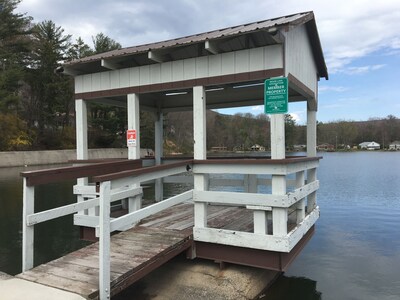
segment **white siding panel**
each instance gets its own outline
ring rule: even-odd
[[[121,69],[120,72],[120,87],[122,88],[129,87],[130,80],[129,78],[130,74],[129,73],[129,69]]]
[[[254,49],[250,49],[249,56],[249,65],[250,71],[256,71],[263,70],[264,66],[264,49],[262,48],[252,48]]]
[[[190,79],[194,79],[196,75],[196,62],[194,58],[190,58],[192,59],[185,59],[184,62],[184,76],[185,80]]]
[[[103,90],[110,89],[111,85],[110,72],[108,71],[106,72],[102,72],[101,75],[101,89]]]
[[[92,74],[87,74],[89,75],[83,75],[83,89],[85,92],[89,92],[93,91],[92,88]]]
[[[160,83],[161,79],[161,65],[159,64],[152,64],[154,65],[150,65],[150,82],[151,84],[155,84]]]
[[[207,56],[175,61],[116,70],[106,71],[99,73],[77,76],[75,79],[75,89],[76,93],[89,92],[119,88],[134,87],[144,85],[163,83],[209,77],[220,76],[266,69],[283,68],[283,62],[282,45],[274,45],[246,50]],[[300,58],[292,58],[293,61],[288,64],[293,65],[294,61],[298,61]],[[292,72],[295,76],[301,68],[298,68]]]
[[[304,25],[298,27],[293,29],[286,34],[286,49],[285,53],[286,57],[286,74],[291,73],[304,84],[309,88],[315,92],[316,92],[317,80],[317,70],[308,36]]]
[[[235,73],[239,73],[248,72],[249,70],[249,50],[243,50],[235,52]]]
[[[150,66],[148,65],[143,66],[139,67],[140,71],[140,85],[146,85],[150,84]]]
[[[95,73],[93,74],[92,75],[92,88],[95,92],[96,91],[101,89],[101,73]]]
[[[120,70],[116,70],[114,71],[110,71],[110,77],[111,87],[112,89],[119,88],[120,86]]]
[[[202,57],[200,57],[196,58],[196,78],[203,78],[208,76],[208,57],[206,56]]]
[[[276,45],[272,46],[266,47],[264,49],[264,68],[267,69],[283,68],[283,49],[282,45]]]
[[[233,52],[228,52],[230,53],[225,53],[221,55],[222,61],[222,74],[220,75],[225,75],[234,74],[235,70],[235,56]]]
[[[83,76],[76,76],[75,79],[75,93],[80,93],[84,92],[83,85]]]
[[[220,76],[222,73],[222,56],[220,55],[212,55],[210,56],[209,57],[209,76]]]
[[[130,75],[129,78],[129,82],[130,86],[138,86],[140,83],[140,74],[139,67],[134,67],[136,68],[130,68],[129,71]]]
[[[179,81],[184,79],[184,67],[183,60],[179,60],[177,61],[173,61],[172,64],[172,80],[175,81]]]
[[[161,64],[161,82],[171,82],[172,80],[172,62],[166,62]]]

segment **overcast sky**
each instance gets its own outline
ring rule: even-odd
[[[328,1],[318,0],[184,0],[50,0],[22,0],[18,10],[34,18],[35,23],[45,20],[52,20],[74,38],[81,37],[91,46],[91,37],[101,31],[126,47],[184,36],[241,24],[312,10],[315,14],[319,33],[329,73],[329,82],[322,78],[319,85],[319,105],[318,120],[324,122],[336,120],[365,120],[376,117],[383,118],[390,114],[400,117],[400,0],[332,0]],[[305,109],[303,104],[291,105],[290,111],[300,124],[305,122]],[[256,114],[263,112],[261,107],[253,107],[246,110]],[[241,110],[233,109],[225,112],[234,113]]]

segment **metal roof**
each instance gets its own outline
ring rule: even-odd
[[[289,29],[302,24],[306,25],[307,30],[318,69],[319,77],[324,77],[328,80],[328,74],[317,29],[313,12],[304,12],[267,20],[240,25],[188,36],[154,43],[124,48],[90,56],[67,62],[64,65],[70,73],[83,74],[99,72],[104,70],[104,65],[98,62],[105,60],[115,63],[121,67],[128,67],[156,63],[156,61],[149,59],[148,55],[149,51],[163,55],[165,60],[175,60],[210,54],[204,48],[199,49],[198,45],[207,41],[212,42],[217,42],[219,52],[226,52],[279,43],[273,35],[278,29],[285,28]],[[251,46],[246,37],[251,36]]]

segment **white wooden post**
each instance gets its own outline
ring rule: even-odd
[[[100,233],[99,240],[99,288],[100,300],[110,299],[110,199],[111,191],[110,193],[111,184],[108,180],[107,182],[102,182],[100,186],[100,206],[99,229]]]
[[[136,146],[134,146],[128,147],[128,159],[140,159],[140,112],[139,95],[137,94],[128,94],[127,97],[127,103],[128,125],[128,130],[136,130]]]
[[[22,230],[22,272],[26,271],[33,268],[34,260],[34,226],[27,226],[27,217],[34,213],[34,186],[27,186],[27,179],[23,177],[23,207]]]
[[[251,174],[246,174],[244,175],[245,187],[245,192],[252,193],[257,193],[257,175]]]
[[[77,155],[77,159],[83,160],[88,159],[88,138],[87,115],[87,106],[86,101],[81,99],[77,99],[79,100],[75,100],[76,126],[76,139]]]
[[[193,88],[193,119],[194,141],[194,159],[202,160],[207,158],[206,147],[206,97],[205,90],[203,86],[197,86]],[[195,203],[194,206],[194,226],[202,228],[207,227],[207,203]],[[194,189],[201,191],[208,189],[208,176],[204,174],[194,174]]]
[[[161,159],[163,155],[163,114],[160,110],[156,115],[155,128],[155,164],[157,165],[161,165],[162,163]],[[163,180],[164,179],[160,178],[155,180],[155,198],[156,202],[163,200]]]
[[[88,159],[88,136],[87,113],[87,104],[85,100],[79,99],[75,101],[76,126],[76,151],[78,160],[84,160]],[[78,186],[84,186],[88,185],[88,178],[80,178],[76,180]],[[90,211],[83,211],[77,213],[79,214],[89,214],[93,216],[96,215],[95,207],[88,210]],[[77,202],[81,202],[85,200],[82,195],[77,195]]]
[[[310,157],[316,157],[317,153],[317,128],[316,111],[307,110],[307,156]]]
[[[271,116],[271,159],[285,159],[285,120],[283,114],[275,114]],[[276,208],[275,206],[272,210],[273,234],[274,235],[282,236],[287,235],[287,208]],[[286,177],[283,175],[272,175],[272,195],[286,195]]]
[[[267,234],[268,232],[267,213],[269,213],[269,211],[264,208],[257,209],[256,207],[252,207],[253,210],[254,208],[253,217],[254,229],[254,233],[261,234]],[[244,175],[245,187],[245,192],[250,193],[257,193],[257,175],[251,174],[246,174]]]
[[[303,198],[297,203],[296,210],[296,223],[299,224],[305,217],[305,199]],[[304,187],[305,177],[305,172],[303,171],[301,171],[296,173],[296,188],[301,188],[303,185]]]
[[[132,129],[136,131],[136,145],[134,146],[128,147],[128,159],[140,159],[140,113],[139,94],[128,94],[127,96],[128,130]],[[141,194],[140,196],[132,197],[128,199],[129,204],[128,211],[131,212],[141,209]],[[136,184],[133,186],[138,188],[141,186]]]
[[[307,157],[317,157],[317,152],[316,148],[317,144],[317,133],[316,112],[308,109],[307,112]],[[307,196],[307,212],[311,212],[315,208],[316,204],[316,191]],[[307,183],[311,183],[317,179],[317,172],[316,168],[308,170],[307,175]]]

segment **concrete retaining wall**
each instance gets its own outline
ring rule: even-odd
[[[5,167],[28,166],[34,165],[53,164],[65,163],[69,160],[76,159],[76,150],[57,150],[53,151],[20,151],[0,152],[0,167]],[[89,159],[119,158],[127,158],[128,156],[127,148],[113,148],[111,149],[89,149]],[[146,154],[147,154],[147,150],[141,150]]]

